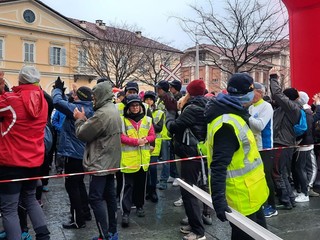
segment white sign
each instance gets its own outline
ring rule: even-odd
[[[168,73],[168,75],[164,80],[168,81],[172,79],[171,78],[176,80],[181,81],[179,77],[176,74],[181,67],[182,64],[180,62],[172,71],[163,65],[160,65],[160,68],[167,73]]]

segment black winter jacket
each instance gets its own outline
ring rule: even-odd
[[[174,137],[174,146],[175,154],[182,158],[187,157],[198,156],[197,146],[193,145],[189,146],[183,143],[183,135],[186,129],[189,128],[197,139],[201,141],[205,140],[206,136],[207,129],[207,125],[205,121],[204,114],[205,107],[208,100],[203,96],[198,96],[190,98],[183,108],[181,113],[179,117],[175,120],[175,114],[167,114],[166,127],[167,125],[168,130]]]

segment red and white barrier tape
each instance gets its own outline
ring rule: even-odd
[[[90,175],[104,173],[120,171],[120,170],[133,168],[135,169],[139,167],[147,166],[158,165],[169,163],[184,161],[193,160],[204,158],[207,156],[197,156],[193,157],[183,158],[164,161],[161,161],[152,163],[139,165],[135,166],[130,166],[122,168],[117,168],[102,170],[86,172],[75,173],[61,174],[56,175],[42,176],[26,178],[14,179],[4,180],[0,180],[0,184],[2,183],[15,182],[33,180],[49,179],[54,178],[59,178],[75,176],[84,175]],[[297,145],[293,146],[289,146],[281,147],[269,148],[261,150],[262,151],[283,150],[281,149],[292,148],[303,147],[312,146],[310,145]],[[316,144],[311,144],[314,145],[320,145],[320,143]]]

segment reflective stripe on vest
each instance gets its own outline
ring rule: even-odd
[[[245,157],[243,161],[245,166],[241,169],[233,170],[227,170],[227,178],[233,178],[235,177],[244,175],[259,166],[262,162],[261,158],[256,159],[256,160],[251,163],[247,157],[250,151],[250,145],[246,143],[243,147]],[[222,123],[226,123],[230,120],[232,120],[240,131],[239,132],[239,136],[242,141],[250,142],[247,136],[248,131],[251,131],[247,124],[243,126],[239,123],[237,119],[234,118],[227,114],[224,114],[220,120],[219,120],[213,125],[213,129],[215,129],[218,125]]]

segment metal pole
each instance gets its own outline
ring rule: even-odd
[[[196,50],[195,65],[195,79],[199,79],[199,46],[197,37],[197,33],[196,35]]]

